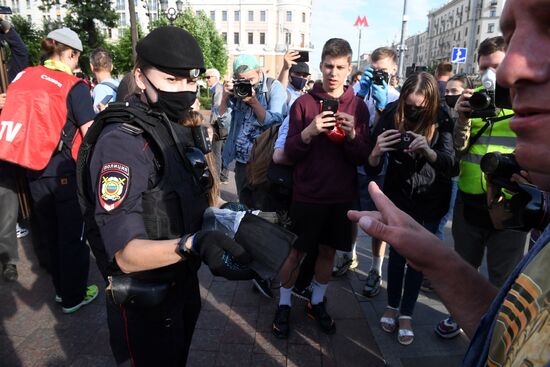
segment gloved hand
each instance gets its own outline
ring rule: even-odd
[[[379,110],[384,110],[386,106],[388,103],[388,97],[387,99],[388,89],[387,84],[385,80],[383,80],[383,85],[379,85],[375,84],[372,85],[372,97],[375,103],[376,108]]]
[[[199,231],[193,237],[192,244],[192,250],[200,255],[201,260],[208,266],[213,275],[221,276],[229,280],[249,280],[254,278],[255,274],[247,265],[252,261],[251,257],[242,246],[222,232],[212,230],[210,231]]]
[[[358,93],[357,94],[359,97],[364,98],[368,93],[372,85],[373,71],[372,67],[367,67],[364,71],[363,75],[359,83],[360,83],[360,89]]]

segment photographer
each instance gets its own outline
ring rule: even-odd
[[[388,240],[416,269],[423,271],[432,282],[437,293],[471,339],[470,346],[464,360],[463,366],[510,365],[548,366],[550,359],[547,336],[549,332],[548,313],[548,297],[550,290],[550,245],[550,234],[548,226],[535,245],[512,272],[499,290],[443,243],[424,229],[410,217],[395,207],[373,183],[369,189],[380,212],[350,212],[349,217],[354,220],[368,233]],[[498,84],[510,88],[515,116],[510,125],[517,134],[516,158],[520,166],[530,173],[534,183],[544,190],[549,190],[550,159],[548,119],[550,114],[550,70],[547,65],[550,55],[550,40],[544,31],[550,21],[547,0],[507,0],[501,19],[501,28],[507,43],[507,53],[497,71]]]
[[[215,167],[221,183],[228,183],[228,168],[222,165],[222,156],[223,148],[228,132],[227,127],[222,125],[218,115],[215,111],[219,108],[222,100],[223,90],[223,85],[220,80],[220,73],[216,68],[206,69],[205,76],[206,81],[212,95],[212,104],[210,122],[214,132],[212,143],[212,150],[215,160]]]
[[[230,130],[223,150],[223,165],[227,168],[232,161],[236,159],[235,172],[235,178],[239,200],[244,204],[250,207],[254,207],[250,194],[246,193],[248,182],[246,168],[252,146],[256,138],[266,129],[273,124],[282,122],[286,108],[286,93],[280,82],[266,76],[254,56],[243,54],[234,59],[233,69],[235,81],[225,81],[222,99],[218,113],[225,127],[230,125]]]
[[[459,115],[454,128],[454,144],[460,158],[460,173],[458,183],[458,193],[454,210],[452,231],[455,249],[460,256],[475,268],[480,268],[485,251],[487,251],[487,263],[490,282],[499,288],[523,256],[526,242],[526,233],[517,231],[495,229],[490,219],[486,198],[487,186],[480,165],[481,156],[490,152],[512,153],[516,146],[516,135],[510,128],[510,119],[513,115],[513,111],[494,107],[494,100],[487,109],[473,109],[470,102],[474,92],[483,93],[494,90],[496,83],[495,71],[505,56],[505,45],[503,37],[493,37],[485,40],[479,45],[478,60],[483,86],[474,90],[466,89],[454,106]],[[461,328],[451,317],[440,322],[436,328],[436,333],[443,338],[452,338],[460,334]]]
[[[399,100],[388,105],[380,117],[371,138],[377,142],[369,157],[367,169],[368,173],[376,174],[384,166],[383,156],[387,154],[388,164],[383,192],[396,203],[396,205],[410,215],[432,233],[436,232],[441,219],[448,210],[451,191],[450,173],[454,160],[454,152],[452,142],[452,123],[449,117],[440,106],[438,87],[435,78],[426,72],[421,72],[410,76],[404,83]],[[414,336],[411,320],[422,280],[422,273],[410,267],[405,270],[406,259],[390,247],[388,270],[388,306],[380,321],[383,330],[391,333],[398,329],[398,342],[404,345],[412,344]]]

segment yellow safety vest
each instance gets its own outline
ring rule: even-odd
[[[511,153],[515,150],[516,142],[516,135],[510,128],[511,117],[494,123],[489,126],[461,159],[460,164],[460,172],[458,186],[461,191],[470,194],[481,194],[486,193],[487,189],[485,178],[480,166],[481,158],[487,153],[492,152]],[[470,139],[477,134],[477,133],[487,122],[480,118],[473,118],[471,121],[471,128]],[[512,110],[502,109],[497,117],[500,117],[513,114]],[[480,90],[481,88],[476,89],[476,91]]]

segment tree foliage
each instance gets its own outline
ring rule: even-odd
[[[14,28],[21,38],[27,47],[29,54],[29,64],[30,66],[39,64],[39,61],[41,52],[40,43],[43,36],[43,31],[38,30],[32,23],[25,18],[20,15],[13,15],[10,20]]]
[[[174,21],[173,25],[184,29],[191,33],[196,38],[203,53],[206,68],[215,68],[219,70],[221,75],[225,74],[227,70],[227,64],[228,56],[225,48],[223,39],[217,30],[213,21],[202,11],[197,14],[188,6]],[[161,26],[170,24],[169,20],[165,17],[161,17],[158,21],[154,22],[154,26]]]
[[[129,71],[133,68],[132,51],[132,46],[131,33],[130,28],[125,28],[122,32],[121,36],[117,42],[111,45],[107,45],[106,47],[111,53],[113,60],[114,69],[113,71],[113,75],[120,75],[124,74]],[[143,38],[143,33],[138,25],[138,38]]]

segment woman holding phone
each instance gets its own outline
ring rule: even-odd
[[[425,72],[411,75],[405,82],[401,90],[400,98],[386,107],[375,124],[372,137],[374,147],[368,159],[367,172],[375,174],[382,168],[384,154],[388,154],[388,167],[383,191],[398,207],[409,214],[431,232],[435,232],[441,219],[448,210],[451,191],[451,179],[450,175],[454,159],[451,118],[441,108],[437,83],[433,76]],[[407,346],[413,342],[412,316],[422,280],[422,274],[410,266],[405,269],[406,260],[390,247],[388,270],[388,305],[380,321],[383,330],[390,333],[398,329],[398,342]]]

